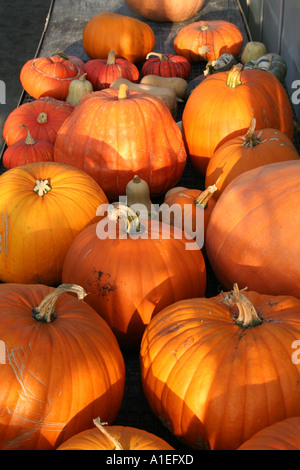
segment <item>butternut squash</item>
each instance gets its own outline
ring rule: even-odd
[[[169,88],[175,91],[177,98],[183,100],[185,96],[185,91],[187,87],[188,83],[185,79],[178,77],[163,77],[156,75],[151,75],[151,74],[143,77],[140,81],[141,84],[145,84],[152,85],[165,88]]]

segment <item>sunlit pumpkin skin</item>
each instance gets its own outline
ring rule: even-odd
[[[53,161],[54,151],[54,145],[48,141],[42,140],[37,140],[33,139],[28,129],[27,130],[28,134],[26,139],[22,139],[7,147],[3,153],[2,160],[3,164],[6,169],[14,168],[16,166],[24,165],[28,163],[32,163],[42,161]]]
[[[227,304],[222,295],[211,298],[192,299],[175,303],[158,313],[147,327],[143,336],[140,355],[142,384],[145,395],[154,413],[172,433],[196,449],[234,450],[259,430],[280,420],[293,416],[300,416],[300,389],[299,385],[300,365],[292,362],[292,342],[299,339],[300,329],[299,309],[300,301],[294,297],[261,295],[255,292],[244,291],[244,295],[252,304],[262,323],[251,313],[252,326],[246,321],[244,326],[236,324],[237,305]],[[239,320],[245,314],[243,300]],[[233,291],[223,295],[233,298]]]
[[[123,58],[115,58],[115,53],[112,49],[109,54],[107,59],[91,59],[85,63],[84,67],[87,74],[87,79],[92,83],[94,91],[99,90],[104,88],[108,88],[114,80],[121,77],[129,80],[135,83],[138,83],[140,74],[136,65]]]
[[[82,300],[78,300],[73,294],[63,292],[57,299],[54,310],[56,318],[51,317],[53,322],[38,321],[33,315],[35,309],[54,289],[44,285],[0,284],[0,306],[1,314],[0,335],[6,346],[6,359],[0,368],[0,450],[53,450],[65,440],[89,427],[94,417],[100,415],[109,423],[113,422],[119,411],[124,393],[125,372],[124,361],[117,342],[111,330],[101,317]]]
[[[69,117],[75,107],[64,101],[53,99],[49,97],[38,99],[22,104],[13,110],[8,116],[4,124],[3,131],[3,136],[7,146],[11,145],[21,139],[26,138],[27,134],[26,128],[19,126],[25,123],[34,139],[47,140],[54,144],[58,130],[66,118]]]
[[[123,426],[115,425],[113,426],[105,426],[104,428],[110,437],[102,433],[98,428],[92,428],[82,432],[75,436],[74,436],[57,448],[57,450],[107,450],[111,451],[116,449],[116,444],[122,448],[117,450],[133,451],[150,450],[174,450],[174,448],[165,441],[157,436],[147,431],[129,426]]]
[[[48,57],[38,57],[27,61],[23,66],[20,73],[20,81],[25,91],[31,96],[36,99],[47,96],[60,100],[65,100],[68,94],[69,85],[72,80],[77,79],[84,73],[83,63],[80,60],[80,63],[60,56],[60,54]]]
[[[149,53],[146,58],[141,71],[142,76],[149,75],[156,75],[164,77],[179,77],[184,79],[188,79],[191,71],[191,66],[190,62],[186,59],[184,57],[172,54]]]
[[[300,450],[300,417],[292,417],[276,423],[261,430],[240,446],[237,450]]]
[[[208,164],[205,177],[205,185],[206,187],[218,181],[218,190],[213,194],[213,198],[217,200],[231,181],[236,177],[244,172],[269,163],[292,160],[299,160],[299,156],[297,151],[291,140],[283,133],[276,129],[264,129],[260,131],[255,131],[255,119],[250,127],[246,135],[236,137],[226,142],[215,151]]]
[[[87,55],[92,59],[106,59],[111,49],[115,51],[116,57],[122,57],[127,60],[134,63],[140,63],[145,59],[146,55],[154,49],[155,43],[155,37],[152,28],[147,24],[135,18],[115,13],[108,12],[104,12],[96,15],[90,19],[84,27],[82,39],[84,49]]]
[[[208,224],[206,236],[206,250],[212,268],[219,281],[227,290],[236,280],[240,287],[245,287],[263,293],[300,296],[300,267],[298,262],[300,254],[299,227],[300,219],[298,207],[300,194],[300,161],[292,160],[291,161],[268,164],[244,173],[235,178],[227,187],[217,202],[212,213]]]
[[[174,40],[174,49],[177,55],[181,55],[191,62],[210,61],[218,59],[220,55],[227,53],[231,54],[235,57],[239,55],[243,47],[243,37],[241,31],[235,24],[222,20],[213,20],[211,21],[199,21],[188,24],[179,31]]]
[[[159,22],[180,22],[190,18],[200,11],[205,0],[187,0],[183,2],[182,0],[124,0],[130,8],[142,16],[148,19]]]
[[[54,160],[72,165],[83,170],[95,179],[104,191],[110,201],[116,201],[120,195],[125,195],[126,185],[136,174],[148,183],[151,195],[160,195],[176,184],[182,176],[186,163],[186,152],[181,133],[167,106],[156,96],[141,92],[130,90],[124,91],[121,98],[117,89],[108,88],[83,97],[71,116],[63,124],[59,130],[55,145]]]
[[[214,152],[218,147],[227,141],[239,135],[244,135],[248,129],[253,116],[256,120],[256,129],[272,128],[280,130],[293,140],[294,132],[294,126],[292,108],[287,94],[281,83],[272,75],[259,70],[242,70],[238,64],[228,72],[222,72],[206,77],[194,91],[187,101],[184,109],[182,118],[183,136],[188,154],[195,169],[201,174],[205,175],[208,163]]]
[[[108,226],[106,235],[99,239],[99,227],[92,225],[81,231],[72,244],[65,257],[62,276],[65,283],[78,282],[90,293],[85,300],[108,322],[121,345],[127,349],[137,349],[146,326],[150,321],[162,308],[179,299],[204,295],[206,287],[206,269],[201,249],[187,250],[187,244],[194,243],[184,238],[181,230],[155,221],[141,220],[143,229],[141,234],[128,234],[122,230],[116,232],[115,222]]]
[[[71,243],[77,234],[89,223],[93,223],[97,220],[96,213],[98,206],[108,201],[102,190],[91,177],[76,168],[53,162],[39,162],[16,167],[4,172],[0,177],[0,204],[1,224],[0,279],[4,282],[33,283],[42,283],[53,286],[60,284],[62,266],[65,255]]]

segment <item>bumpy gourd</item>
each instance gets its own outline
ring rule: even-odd
[[[252,60],[248,62],[244,65],[244,70],[251,69],[257,69],[267,71],[273,74],[279,81],[283,82],[285,78],[287,71],[287,66],[285,61],[282,56],[276,53],[269,53],[262,56],[256,60]]]

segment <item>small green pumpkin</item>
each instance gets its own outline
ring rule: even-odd
[[[285,61],[282,56],[276,53],[269,53],[262,56],[258,59],[247,62],[244,66],[244,70],[249,69],[257,69],[267,71],[273,74],[280,82],[284,81],[287,71],[287,66]]]

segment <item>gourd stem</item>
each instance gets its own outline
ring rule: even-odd
[[[115,63],[115,51],[113,50],[111,50],[108,55],[107,61],[107,65],[114,65]]]
[[[109,423],[101,423],[100,418],[98,418],[93,420],[94,425],[115,445],[115,449],[113,450],[124,450],[123,448],[117,439],[112,436],[105,428],[104,426],[108,424]]]
[[[119,100],[124,99],[128,98],[127,97],[127,95],[128,85],[126,84],[121,84],[119,87],[118,98]]]
[[[47,114],[45,112],[41,112],[41,114],[40,112],[37,118],[37,122],[41,124],[47,123],[48,119],[47,118]]]
[[[218,189],[215,183],[214,185],[209,186],[203,191],[201,193],[195,200],[195,204],[198,205],[202,205],[204,209],[207,206],[208,202],[212,196],[214,192],[218,190]]]
[[[161,53],[151,52],[147,54],[146,59],[146,60],[149,59],[150,56],[153,55],[159,57],[162,62],[162,60],[166,60],[168,59],[166,55]]]
[[[140,177],[137,175],[134,176],[132,182],[133,180],[133,183],[139,184],[141,181]]]
[[[259,138],[255,135],[256,121],[257,120],[253,117],[252,117],[250,126],[245,136],[244,137],[244,141],[243,146],[246,147],[253,147],[259,144],[260,142]]]
[[[243,65],[241,64],[237,64],[233,66],[228,73],[227,78],[226,84],[231,88],[233,88],[233,89],[242,84],[241,79],[241,74],[243,69]]]
[[[22,127],[26,128],[27,132],[27,136],[25,140],[25,144],[30,145],[32,145],[36,143],[36,140],[32,137],[28,128],[26,125],[20,124],[19,127],[22,128]]]
[[[247,289],[247,287],[243,289],[239,290],[238,285],[235,283],[233,286],[233,290],[229,292],[226,296],[223,294],[224,299],[220,302],[224,303],[230,307],[236,305],[238,308],[239,313],[235,323],[244,329],[253,327],[263,323],[263,321],[258,315],[254,306],[246,296],[241,292]]]
[[[45,297],[39,305],[39,306],[34,308],[32,314],[35,320],[40,321],[46,323],[50,323],[54,321],[56,317],[55,312],[55,305],[57,300],[59,296],[63,293],[69,292],[76,293],[79,300],[81,300],[87,295],[85,291],[82,287],[75,284],[62,284],[53,291]]]
[[[132,209],[124,204],[115,202],[117,203],[112,203],[113,209],[108,212],[108,219],[116,221],[119,219],[123,220],[124,224],[126,228],[125,229],[126,233],[131,234],[138,233],[136,232],[141,232],[141,226],[139,218],[136,212]]]
[[[83,82],[87,81],[86,80],[87,73],[84,73],[84,74],[80,76],[78,80]]]

